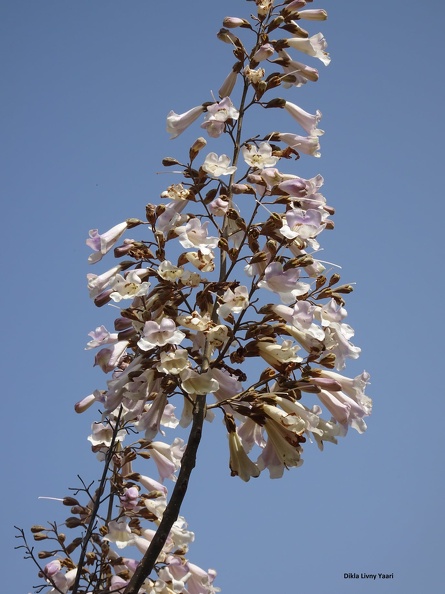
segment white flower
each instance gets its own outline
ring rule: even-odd
[[[165,260],[158,266],[158,273],[160,277],[164,280],[175,281],[183,275],[184,271],[182,268],[174,266],[170,261]]]
[[[110,425],[106,426],[101,423],[92,423],[92,433],[87,439],[91,442],[92,446],[103,445],[109,447],[113,439],[113,435],[114,431]],[[126,434],[126,430],[119,430],[114,440],[122,442],[125,438]]]
[[[170,139],[173,139],[177,137],[203,113],[204,109],[203,105],[199,105],[182,114],[177,114],[173,111],[170,111],[167,117],[167,132],[171,134]]]
[[[257,343],[260,356],[270,365],[279,370],[281,370],[290,363],[300,363],[303,359],[296,354],[299,349],[299,345],[294,345],[291,340],[284,340],[281,345],[271,342],[261,341]]]
[[[124,519],[116,521],[112,521],[108,523],[108,534],[103,537],[103,540],[106,540],[115,543],[118,548],[121,549],[134,542],[134,535],[132,534],[131,529]]]
[[[158,346],[163,346],[167,344],[171,344],[178,345],[185,338],[185,334],[177,329],[174,320],[167,318],[163,318],[160,324],[154,321],[149,321],[144,324],[143,335],[137,344],[141,350],[147,351],[157,347]]]
[[[310,136],[319,136],[325,133],[324,131],[317,128],[317,126],[322,116],[321,112],[318,109],[314,115],[310,114],[295,104],[286,101],[284,107],[284,108],[300,125]]]
[[[327,66],[330,62],[330,58],[328,53],[324,51],[327,46],[327,44],[321,32],[309,38],[299,38],[299,37],[287,39],[287,45],[308,55],[313,56],[321,60]]]
[[[218,241],[218,237],[209,237],[207,229],[209,224],[207,221],[202,225],[200,220],[196,218],[193,218],[185,225],[177,227],[175,231],[178,236],[179,241],[182,246],[186,248],[198,247],[201,252],[206,255],[211,253],[211,248],[217,247]]]
[[[187,350],[179,348],[173,352],[169,352],[161,351],[160,362],[156,367],[159,371],[168,374],[178,375],[182,371],[190,366]]]
[[[234,166],[230,166],[230,158],[224,154],[218,157],[217,153],[211,152],[207,156],[201,168],[212,177],[217,178],[224,175],[229,175],[235,172],[237,168]]]
[[[215,266],[214,261],[215,257],[213,251],[207,254],[203,254],[202,251],[197,252],[188,252],[183,255],[193,266],[204,272],[210,272],[214,270]]]
[[[226,290],[222,298],[222,303],[217,310],[218,315],[219,315],[225,319],[232,313],[239,313],[243,310],[246,309],[249,304],[248,288],[244,286],[238,286],[233,292],[230,288]]]
[[[146,281],[142,283],[141,276],[146,276],[147,271],[143,269],[133,270],[127,273],[125,277],[119,274],[115,275],[110,288],[114,291],[110,294],[110,298],[115,302],[119,302],[124,299],[132,299],[138,296],[146,295],[150,286],[150,283]]]
[[[263,142],[258,149],[255,145],[247,145],[242,148],[243,157],[246,163],[250,166],[261,170],[268,167],[274,167],[280,157],[272,156],[272,148],[269,143]]]
[[[279,133],[278,135],[279,139],[287,144],[292,148],[300,152],[316,157],[320,157],[320,147],[319,140],[317,136],[313,136],[303,137],[295,134],[287,133]]]
[[[230,457],[229,464],[232,476],[239,476],[243,481],[248,482],[251,477],[258,477],[260,473],[258,466],[251,461],[246,452],[242,444],[239,436],[234,430],[228,433]]]
[[[190,369],[187,369],[180,374],[181,378],[181,387],[189,394],[206,394],[216,392],[219,387],[218,381],[213,378],[210,371],[200,374]]]

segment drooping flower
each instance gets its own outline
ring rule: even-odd
[[[161,482],[163,482],[165,478],[169,478],[175,482],[176,478],[174,472],[179,469],[181,460],[185,449],[184,441],[176,437],[171,445],[158,441],[150,443],[150,454],[156,465],[161,478]]]
[[[239,476],[243,481],[248,482],[251,477],[258,477],[260,473],[258,466],[250,460],[243,446],[240,438],[236,431],[230,431],[228,434],[230,458],[229,464],[232,476]]]

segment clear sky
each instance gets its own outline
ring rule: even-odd
[[[289,91],[285,98],[310,111],[322,110],[322,159],[302,158],[295,173],[307,177],[319,171],[326,179],[324,194],[336,210],[334,231],[321,234],[325,258],[342,266],[342,280],[358,283],[346,306],[363,356],[344,370],[352,377],[364,368],[371,373],[374,412],[365,435],[351,434],[322,453],[306,444],[304,467],[287,472],[282,480],[271,481],[266,474],[247,484],[229,476],[226,437],[220,423],[208,425],[184,513],[197,538],[189,553],[190,561],[219,571],[217,584],[228,594],[284,592],[410,594],[438,591],[443,580],[444,488],[444,448],[440,425],[444,411],[442,294],[443,290],[443,223],[441,219],[445,91],[443,75],[445,8],[438,0],[424,4],[408,0],[378,3],[325,0],[312,5],[328,9],[329,21],[309,24],[311,32],[324,31],[333,63],[327,68],[319,64],[320,83]],[[104,313],[90,304],[85,285],[89,250],[84,243],[90,228],[105,230],[130,216],[143,218],[145,203],[154,202],[173,178],[158,174],[163,156],[181,156],[198,133],[198,128],[171,142],[165,131],[165,116],[171,108],[179,113],[210,99],[216,93],[234,61],[229,48],[215,38],[224,16],[247,16],[255,6],[243,0],[152,2],[148,0],[0,0],[2,252],[3,380],[2,570],[1,589],[11,594],[26,594],[37,581],[34,566],[14,550],[14,524],[24,527],[61,517],[57,503],[37,500],[38,495],[65,496],[78,475],[90,481],[100,474],[86,438],[95,415],[75,416],[72,405],[104,382],[105,376],[92,367],[92,354],[83,350],[90,331],[104,321]],[[392,581],[343,579],[347,573],[395,573]]]

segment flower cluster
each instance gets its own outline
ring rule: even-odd
[[[271,90],[297,88],[318,79],[318,70],[302,61],[317,59],[327,66],[330,60],[322,33],[310,35],[300,23],[327,19],[325,10],[305,8],[312,0],[256,0],[257,16],[251,20],[227,16],[217,38],[231,46],[236,60],[219,91],[219,100],[207,101],[180,114],[172,111],[167,115],[167,130],[174,139],[200,120],[201,136],[192,143],[186,163],[168,156],[162,165],[180,167],[184,179],[165,188],[158,204],[146,204],[145,220],[130,218],[106,232],[90,231],[91,263],[99,262],[112,248],[119,263],[101,274],[88,274],[89,294],[99,308],[109,303],[122,307],[111,332],[101,325],[90,333],[87,349],[97,349],[94,363],[110,376],[105,390],[97,390],[75,405],[78,413],[97,403],[103,415],[88,438],[97,457],[110,463],[109,489],[118,504],[91,539],[89,564],[97,563],[101,570],[81,573],[89,585],[129,593],[138,561],[120,554],[129,545],[145,554],[156,531],[143,526],[144,520],[159,526],[168,505],[163,481],[175,478],[185,456],[183,440],[176,437],[171,445],[158,439],[168,430],[187,427],[201,415],[210,422],[219,411],[227,432],[231,474],[247,481],[266,470],[272,478],[281,477],[285,469],[302,464],[303,443],[314,440],[321,450],[326,442],[336,443],[351,427],[360,433],[366,430],[365,418],[371,413],[371,399],[364,393],[370,377],[365,371],[353,379],[340,375],[348,359],[357,359],[361,350],[351,342],[354,331],[346,322],[345,295],[352,291],[330,264],[317,259],[320,233],[333,228],[333,209],[322,194],[322,175],[307,179],[287,168],[303,154],[320,157],[321,112],[310,113],[281,97],[269,97]],[[139,592],[206,594],[217,591],[213,584],[214,570],[204,571],[184,559],[193,536],[181,516],[172,524],[154,568],[157,575],[138,582]],[[78,567],[69,554],[61,560],[60,555],[40,571],[56,593],[70,591]],[[246,136],[243,125],[250,112],[262,128],[278,108],[289,119],[285,132],[262,129]],[[86,526],[98,496],[92,494],[87,507],[71,501],[76,525]],[[159,482],[135,472],[133,463],[151,458],[159,475]],[[230,147],[231,156],[216,149],[203,153],[209,143],[217,143],[222,136]],[[125,232],[142,226],[142,238],[119,241]],[[252,39],[251,49],[233,32],[236,28]],[[231,98],[238,84],[241,98],[236,107]]]

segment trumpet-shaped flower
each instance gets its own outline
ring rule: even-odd
[[[329,54],[325,51],[327,44],[325,39],[322,33],[318,33],[309,38],[301,38],[299,37],[287,39],[287,45],[308,55],[318,58],[326,67],[330,62]]]
[[[169,139],[173,139],[178,136],[197,119],[199,118],[204,111],[204,108],[201,104],[181,114],[178,114],[173,111],[170,111],[167,117],[167,132],[171,135]]]
[[[150,443],[150,451],[151,457],[156,464],[162,483],[165,478],[169,478],[175,482],[176,478],[174,472],[179,469],[181,460],[185,449],[184,441],[180,438],[176,438],[171,445],[158,441]]]
[[[243,446],[239,435],[234,431],[228,432],[230,459],[229,464],[232,476],[239,476],[243,481],[248,482],[251,477],[258,477],[260,473],[260,470],[257,465],[250,460]]]
[[[300,125],[310,136],[318,136],[323,135],[324,131],[317,128],[319,122],[322,116],[321,112],[317,110],[314,116],[301,108],[297,105],[286,101],[284,107],[284,108]]]
[[[86,244],[95,252],[89,256],[88,261],[92,264],[100,261],[105,254],[109,251],[124,232],[128,226],[127,222],[122,222],[109,230],[103,234],[99,234],[97,229],[90,230],[89,234],[90,238],[86,240]]]
[[[316,157],[320,157],[320,147],[319,140],[317,136],[313,136],[303,137],[295,134],[287,133],[278,133],[278,139],[284,142],[299,152],[310,155]]]

